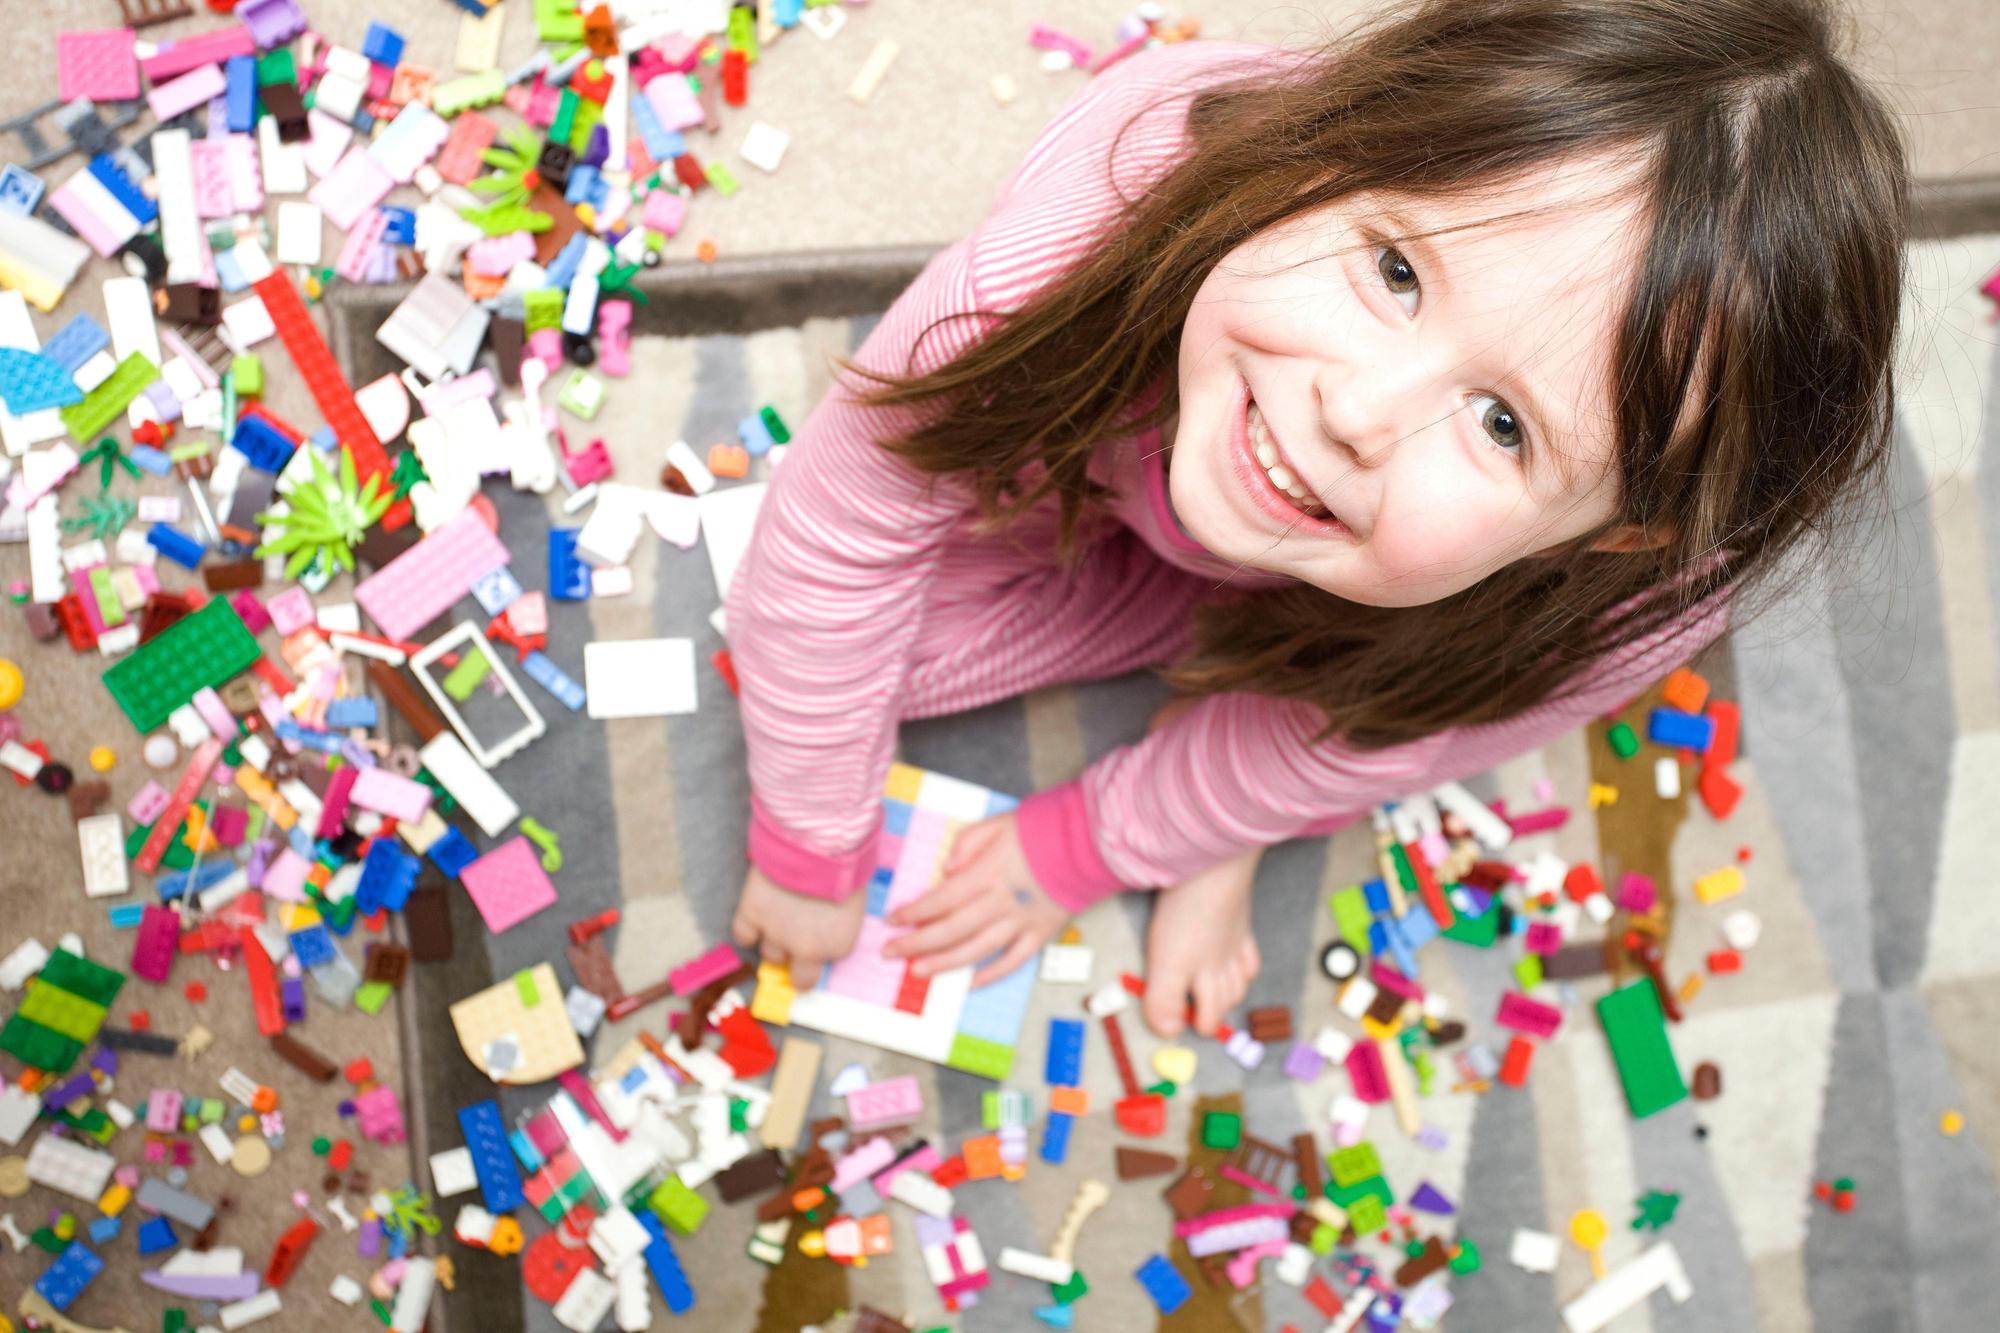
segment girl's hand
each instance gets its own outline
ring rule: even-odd
[[[891,912],[888,919],[891,925],[918,927],[886,944],[885,956],[912,958],[915,974],[925,977],[1002,951],[1000,956],[980,969],[971,982],[975,989],[1008,974],[1034,954],[1067,921],[1067,913],[1051,901],[1033,877],[1022,849],[1015,814],[1010,811],[966,828],[958,836],[944,866],[944,879],[924,896]]]
[[[864,891],[837,902],[797,894],[782,888],[751,864],[732,924],[732,937],[739,946],[759,949],[763,961],[790,965],[796,980],[810,986],[820,964],[844,958],[852,950],[867,905]]]

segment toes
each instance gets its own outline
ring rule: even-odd
[[[1149,970],[1146,989],[1142,1004],[1142,1012],[1148,1025],[1161,1038],[1172,1038],[1179,1035],[1183,1026],[1183,1015],[1187,992],[1186,976],[1176,969]]]

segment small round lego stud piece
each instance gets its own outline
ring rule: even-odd
[[[24,691],[24,677],[18,665],[9,659],[0,658],[0,710],[11,709],[20,701]]]
[[[704,239],[698,243],[696,250],[696,257],[700,262],[707,263],[713,262],[717,258],[719,251],[717,244],[712,239]]]
[[[1320,965],[1323,972],[1329,979],[1338,982],[1354,978],[1361,970],[1361,960],[1356,950],[1343,941],[1336,941],[1326,946],[1320,957]]]
[[[1962,1132],[1965,1122],[1963,1114],[1956,1110],[1947,1110],[1941,1114],[1939,1124],[1940,1132],[1948,1137],[1955,1137]]]
[[[175,763],[179,755],[178,746],[171,735],[160,733],[147,737],[142,748],[142,758],[149,767],[158,770],[166,770]]]
[[[117,753],[110,747],[101,745],[91,748],[88,757],[88,762],[94,771],[101,773],[110,771],[117,763]]]

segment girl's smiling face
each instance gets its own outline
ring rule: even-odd
[[[1222,558],[1305,581],[1353,602],[1411,607],[1445,598],[1515,560],[1597,530],[1617,515],[1616,449],[1609,398],[1611,346],[1645,232],[1643,211],[1620,186],[1620,170],[1605,159],[1576,159],[1463,202],[1351,197],[1268,229],[1226,255],[1200,286],[1183,327],[1169,485],[1174,511],[1191,536]],[[1640,536],[1621,524],[1595,543],[1608,551],[1637,545]]]

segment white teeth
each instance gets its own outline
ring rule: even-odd
[[[1282,465],[1267,465],[1267,474],[1273,485],[1278,489],[1284,491],[1295,491],[1299,489],[1297,480],[1289,470]]]
[[[1308,493],[1301,482],[1282,461],[1273,436],[1255,400],[1248,404],[1247,415],[1248,432],[1258,463],[1266,469],[1267,476],[1273,487],[1290,498],[1301,511],[1309,515],[1319,515],[1327,512],[1323,504]]]
[[[1268,469],[1278,464],[1278,454],[1274,447],[1267,443],[1258,443],[1255,452],[1259,463]]]

